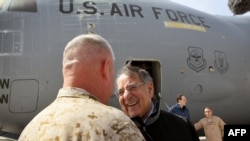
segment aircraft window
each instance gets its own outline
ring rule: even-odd
[[[9,8],[7,9],[10,11],[16,11],[31,12],[37,12],[37,9],[36,0],[12,0]]]
[[[37,107],[37,101],[39,93],[39,83],[37,80],[33,79],[16,79],[11,82],[11,91],[10,97],[9,110],[13,113],[17,113],[32,112],[36,111]],[[26,95],[29,94],[31,95]],[[20,106],[21,105],[23,106]]]
[[[19,55],[21,52],[21,34],[18,32],[11,32],[3,31],[1,32],[0,33],[0,56]]]
[[[0,10],[2,10],[5,2],[5,0],[0,0]]]

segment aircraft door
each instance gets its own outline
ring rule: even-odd
[[[39,83],[37,80],[33,79],[22,79],[18,80],[13,80],[11,84],[10,99],[9,108],[10,112],[15,113],[25,113],[32,112],[36,111],[37,107],[38,98],[39,90]]]
[[[153,79],[154,87],[154,94],[156,99],[160,98],[161,90],[161,65],[159,60],[145,59],[130,59],[126,61],[126,65],[127,63],[131,63],[132,66],[136,66],[144,69],[147,70]]]

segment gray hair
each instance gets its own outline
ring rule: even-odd
[[[118,73],[117,79],[118,79],[120,75],[125,74],[129,76],[133,76],[132,77],[136,75],[138,75],[141,81],[146,84],[146,83],[153,82],[153,80],[149,73],[145,70],[139,67],[128,65],[126,65],[120,69]]]

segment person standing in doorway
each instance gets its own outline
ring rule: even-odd
[[[154,93],[154,88],[153,79],[148,72],[144,69],[134,66],[126,65],[119,71],[118,76],[116,81],[117,83],[117,89],[118,89],[117,93],[119,100],[120,105],[125,114],[129,116],[136,124],[139,128],[147,141],[197,141],[199,140],[195,129],[186,122],[181,118],[166,111],[160,109],[160,101],[156,97]]]

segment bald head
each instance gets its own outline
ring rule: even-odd
[[[95,58],[100,57],[109,57],[111,56],[114,60],[114,54],[112,49],[110,45],[105,39],[98,35],[92,34],[87,34],[85,35],[81,35],[76,37],[67,44],[64,51],[63,65],[66,65],[72,61],[77,60],[88,59],[84,62],[87,62],[88,64],[88,60]]]
[[[100,100],[101,102],[106,103],[110,96],[112,95],[113,86],[114,64],[114,54],[112,49],[109,43],[105,39],[98,35],[94,34],[87,34],[85,35],[81,35],[76,37],[67,44],[64,51],[63,58],[63,69],[64,83],[64,87],[76,87],[84,89],[88,91]]]

